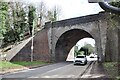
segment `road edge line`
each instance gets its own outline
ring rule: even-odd
[[[93,61],[91,61],[87,67],[83,72],[83,73],[78,76],[81,77],[86,73],[87,73],[88,69],[89,71],[90,65],[91,67],[94,62],[95,61]]]

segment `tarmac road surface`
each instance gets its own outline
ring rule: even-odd
[[[62,63],[57,63],[41,67],[31,69],[27,70],[20,71],[18,72],[10,73],[2,75],[3,80],[5,78],[80,78],[80,77],[86,69],[88,67],[89,63],[85,65],[73,65],[73,63],[71,62],[60,62]]]

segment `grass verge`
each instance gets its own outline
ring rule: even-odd
[[[119,65],[118,67],[118,62],[105,62],[104,61],[103,66],[107,73],[109,77],[113,78],[117,78],[120,79],[120,75],[118,75]]]
[[[11,71],[13,69],[26,68],[24,67],[29,68],[30,68],[39,66],[44,65],[49,63],[41,61],[25,62],[26,61],[20,62],[12,62],[4,61],[0,61],[0,72],[9,71],[10,70]]]

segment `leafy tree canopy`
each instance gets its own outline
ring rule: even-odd
[[[116,7],[120,8],[120,1],[116,2],[111,2],[110,4]]]

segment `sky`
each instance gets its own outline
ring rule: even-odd
[[[75,44],[77,45],[79,49],[83,46],[85,45],[85,43],[91,44],[94,48],[95,46],[95,40],[91,38],[84,38],[80,40]]]
[[[32,3],[39,4],[40,1],[41,3],[41,1],[45,3],[45,5],[49,8],[53,8],[54,6],[58,6],[58,8],[60,8],[59,20],[67,19],[77,17],[88,15],[92,14],[96,14],[100,12],[101,11],[103,11],[98,4],[99,3],[88,3],[88,0],[4,0],[7,1],[20,1],[18,2],[22,1],[23,2],[28,1]]]
[[[99,13],[101,10],[102,12],[102,10],[98,4],[99,3],[88,3],[88,0],[58,0],[60,1],[56,0],[44,0],[47,6],[52,7],[55,5],[56,5],[61,8],[61,13],[60,11],[61,17],[60,15],[60,20],[65,19],[76,17],[88,15],[93,14]]]
[[[42,1],[50,8],[53,8],[54,6],[58,6],[59,9],[60,7],[60,13],[59,16],[60,14],[59,20],[67,19],[77,17],[88,15],[93,14],[100,13],[98,12],[103,11],[98,4],[99,3],[88,3],[88,0],[31,0],[31,2],[35,2],[36,3]]]

